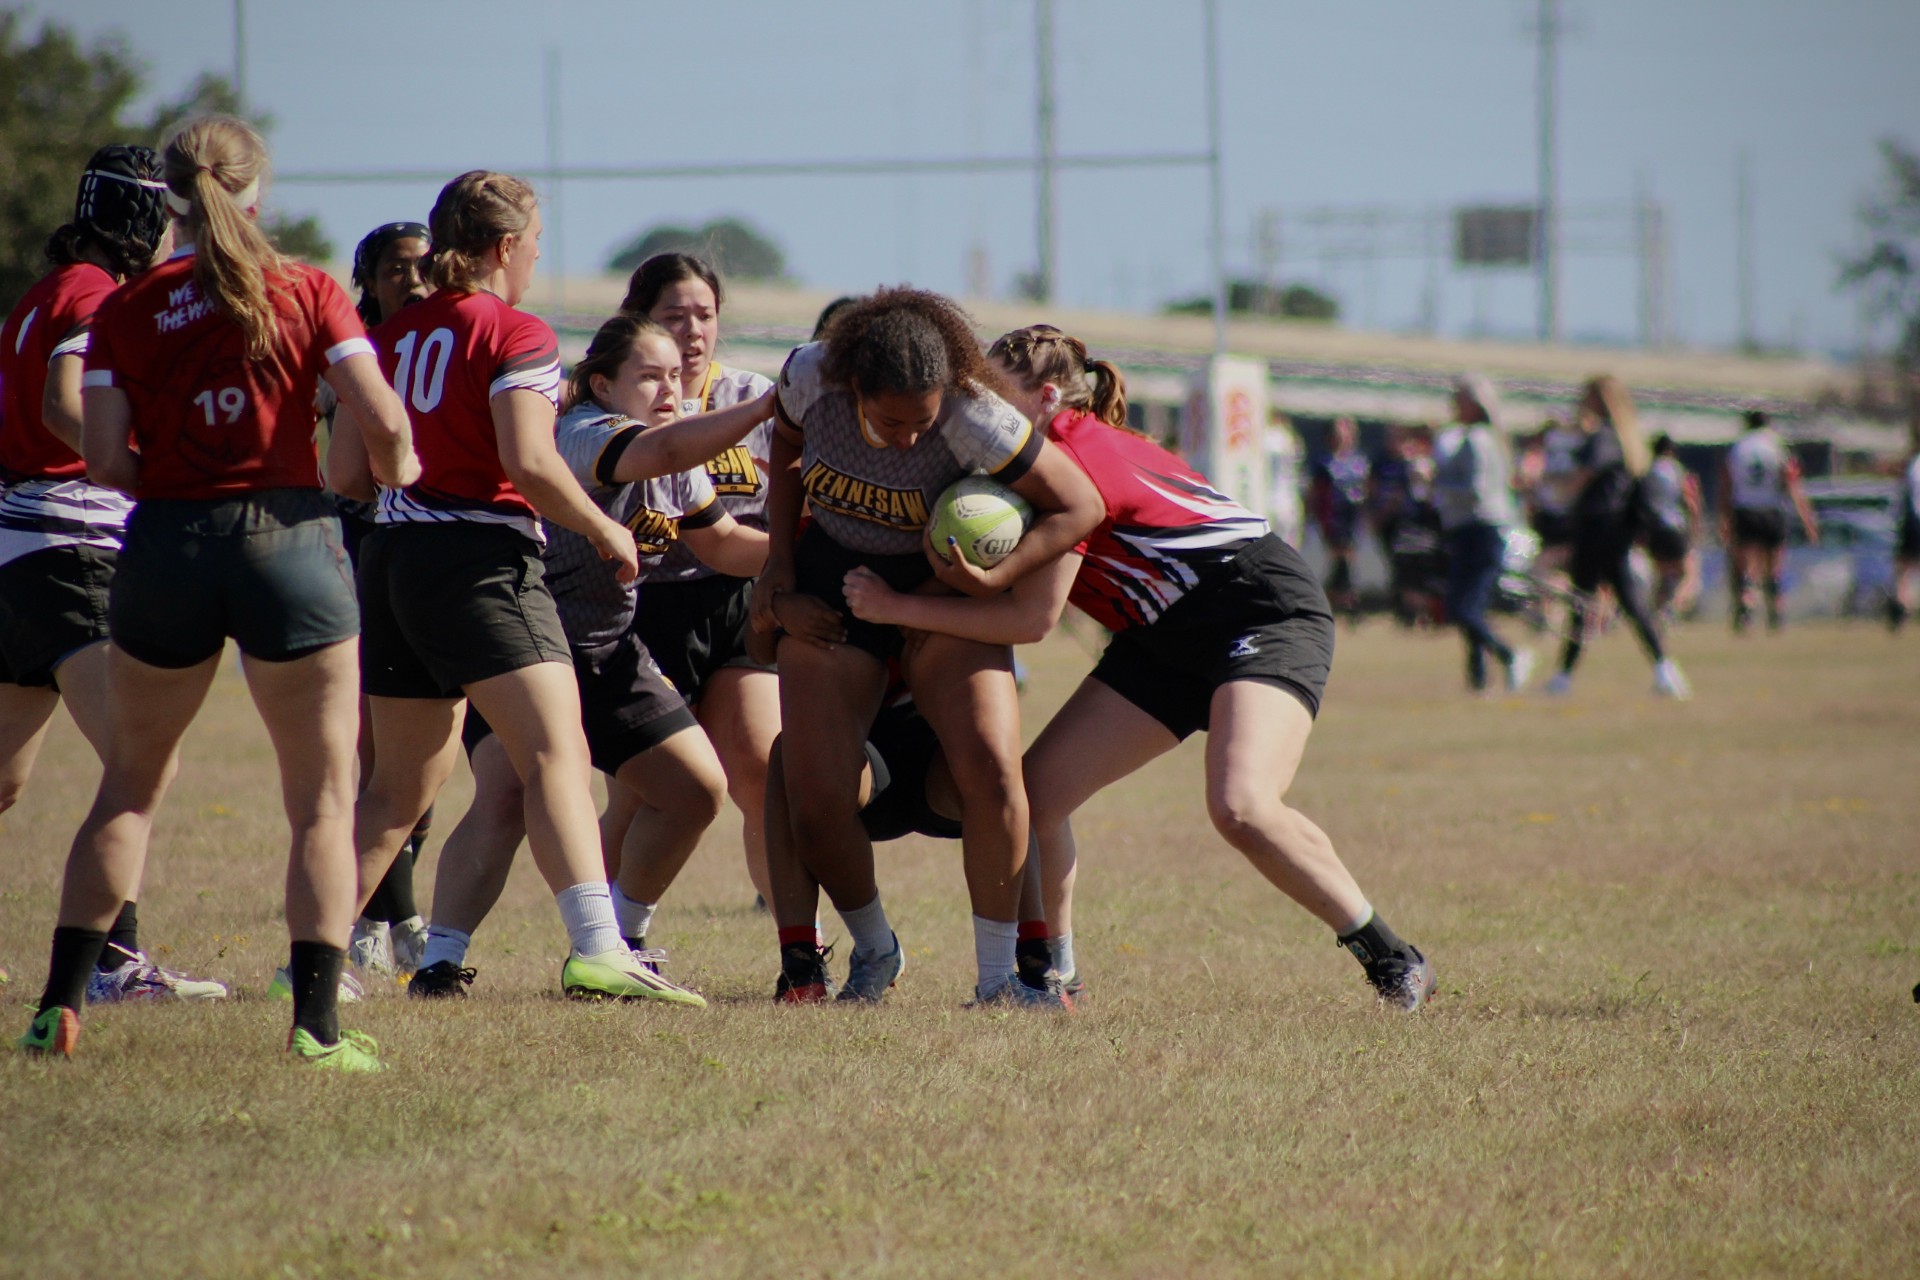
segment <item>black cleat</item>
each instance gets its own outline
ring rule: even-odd
[[[822,948],[810,943],[798,942],[783,945],[781,949],[782,972],[776,984],[774,999],[777,1003],[790,1004],[824,1003],[833,999],[837,993],[836,985],[828,975],[827,962],[832,948]]]
[[[1396,952],[1365,963],[1366,978],[1376,991],[1381,1003],[1409,1013],[1417,1011],[1431,998],[1435,981],[1432,966],[1417,949],[1409,945],[1404,952]]]
[[[424,999],[465,998],[476,977],[476,970],[470,967],[461,967],[450,961],[444,960],[416,971],[407,986],[407,994],[411,997]]]

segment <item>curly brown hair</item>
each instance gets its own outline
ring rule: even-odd
[[[852,302],[834,316],[826,336],[822,375],[831,382],[857,386],[863,394],[922,393],[936,388],[970,397],[986,391],[1004,397],[1011,389],[987,360],[968,316],[956,303],[938,293],[901,286],[883,289]]]

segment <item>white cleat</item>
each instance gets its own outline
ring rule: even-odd
[[[390,978],[396,973],[395,955],[390,924],[384,921],[377,921],[362,917],[355,922],[347,955],[355,970],[363,976]]]
[[[1653,693],[1658,696],[1680,701],[1689,701],[1692,696],[1691,687],[1676,663],[1669,658],[1656,664]]]
[[[1505,686],[1507,694],[1518,694],[1524,690],[1535,669],[1536,661],[1533,651],[1529,649],[1520,649],[1515,651],[1512,660],[1506,668]]]

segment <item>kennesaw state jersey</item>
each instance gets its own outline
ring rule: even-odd
[[[14,307],[0,331],[0,485],[0,564],[50,547],[87,544],[107,549],[118,547],[132,502],[119,492],[87,483],[83,459],[44,427],[42,409],[51,361],[62,356],[85,357],[94,312],[117,286],[112,276],[95,265],[84,263],[58,267],[34,285]]]
[[[723,509],[741,524],[757,530],[765,530],[766,478],[773,426],[772,418],[755,426],[741,442],[707,462],[705,471]],[[773,386],[770,380],[754,372],[727,368],[710,362],[704,392],[683,400],[682,411],[685,416],[722,409],[757,399]],[[688,581],[709,576],[714,572],[681,543],[676,545],[654,566],[648,568],[644,578],[650,583]]]
[[[1795,470],[1793,461],[1778,435],[1769,428],[1747,431],[1731,448],[1727,459],[1732,505],[1739,510],[1772,511],[1781,509],[1785,503],[1787,479]]]
[[[680,545],[680,530],[710,527],[724,515],[705,471],[697,469],[632,484],[615,484],[613,477],[619,458],[645,427],[634,420],[587,403],[564,415],[558,425],[556,443],[561,456],[594,502],[633,532],[644,578],[650,579],[651,566]],[[618,639],[630,627],[635,609],[635,585],[618,582],[614,563],[603,560],[586,537],[547,522],[544,556],[547,586],[553,595],[570,642],[577,648],[597,649]]]
[[[1219,492],[1172,453],[1142,437],[1111,427],[1085,411],[1069,410],[1056,416],[1048,428],[1049,439],[1073,458],[1099,491],[1107,511],[1102,521],[1076,551],[1085,556],[1068,600],[1106,628],[1116,632],[1153,623],[1173,604],[1271,530],[1266,521]]]
[[[516,490],[500,461],[491,401],[512,390],[530,390],[557,404],[561,373],[556,335],[541,319],[515,309],[491,292],[441,292],[404,309],[374,330],[372,339],[383,369],[407,409],[423,473],[418,481],[404,490],[382,490],[377,518],[380,523],[467,521],[510,524],[537,539],[539,526],[532,505]]]
[[[853,551],[876,555],[899,555],[919,552],[932,505],[947,487],[965,475],[980,473],[1009,485],[1026,474],[1042,446],[1042,438],[1018,411],[984,388],[971,395],[947,395],[934,425],[907,450],[895,450],[867,431],[851,389],[827,383],[820,372],[825,346],[815,342],[794,350],[783,369],[776,403],[778,420],[802,436],[802,480],[814,521],[836,542]]]
[[[321,373],[347,356],[371,352],[362,323],[343,290],[325,273],[297,262],[268,284],[278,333],[267,357],[249,356],[241,329],[198,293],[190,246],[112,294],[99,308],[90,332],[84,386],[120,386],[131,404],[132,442],[141,454],[137,496],[142,499],[215,499],[271,488],[320,488],[313,406]]]

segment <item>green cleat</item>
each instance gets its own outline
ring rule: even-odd
[[[265,991],[265,998],[276,1001],[291,1001],[293,997],[290,972],[290,966],[281,966],[275,973]],[[343,971],[338,986],[337,1002],[344,1004],[361,1002],[365,995],[365,988],[351,972]]]
[[[79,1035],[79,1020],[74,1011],[63,1006],[53,1006],[38,1013],[30,1025],[28,1032],[16,1041],[19,1049],[32,1054],[55,1054],[63,1057],[70,1056]]]
[[[694,1007],[706,1007],[706,1001],[698,994],[677,985],[649,969],[643,961],[629,950],[623,948],[590,957],[570,955],[563,968],[562,985],[567,997],[576,999],[655,1000]]]
[[[321,1045],[306,1029],[295,1027],[290,1034],[287,1047],[293,1055],[317,1068],[356,1072],[377,1072],[387,1068],[379,1059],[377,1042],[371,1036],[361,1032],[343,1030],[339,1041],[331,1045]]]

